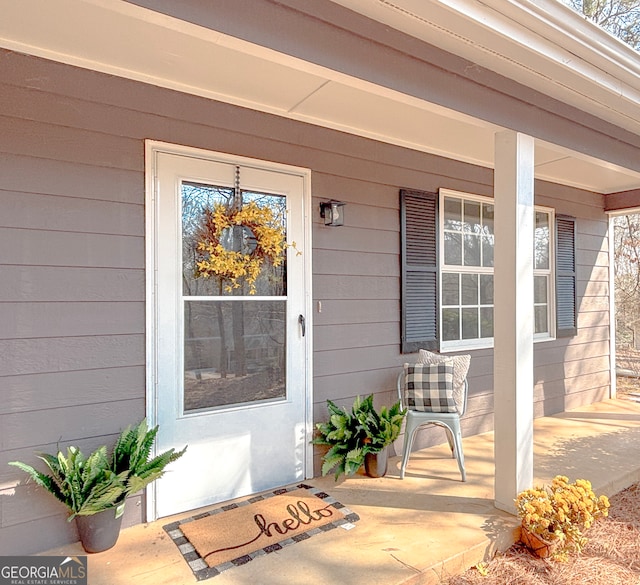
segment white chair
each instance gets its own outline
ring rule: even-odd
[[[403,408],[407,410],[405,433],[402,462],[400,472],[400,478],[403,479],[416,433],[421,426],[431,424],[443,427],[446,431],[447,437],[452,453],[452,457],[456,458],[463,482],[466,481],[460,422],[460,418],[464,415],[467,405],[468,383],[465,379],[459,408],[459,412],[430,412],[407,409],[407,406],[404,393],[404,371],[399,374],[397,381],[398,396]]]

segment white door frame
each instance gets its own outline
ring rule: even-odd
[[[157,424],[158,383],[157,374],[157,317],[158,313],[157,298],[157,210],[156,200],[157,178],[157,153],[164,153],[250,166],[276,172],[292,174],[303,178],[303,242],[296,241],[296,247],[304,256],[304,304],[307,333],[304,338],[305,348],[304,380],[306,389],[305,406],[305,444],[303,465],[305,478],[313,478],[313,449],[310,442],[313,434],[313,421],[312,344],[313,336],[311,242],[312,224],[311,201],[311,173],[309,169],[276,163],[157,141],[145,140],[145,256],[146,320],[146,415],[149,426]],[[146,488],[146,521],[155,520],[155,487],[153,483]]]

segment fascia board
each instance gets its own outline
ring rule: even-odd
[[[589,112],[617,125],[628,128],[630,124],[640,132],[640,57],[633,49],[556,0],[485,0],[481,3],[473,0],[333,0],[339,4],[429,43],[550,96]]]

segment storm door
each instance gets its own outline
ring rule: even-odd
[[[156,152],[152,161],[156,169],[155,194],[155,377],[156,418],[160,426],[158,450],[189,445],[186,453],[155,486],[153,517],[164,516],[299,481],[305,477],[308,453],[307,328],[305,309],[305,262],[309,255],[304,250],[304,176],[226,157],[219,160]]]

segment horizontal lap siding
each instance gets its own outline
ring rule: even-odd
[[[4,324],[0,332],[0,340],[13,338],[56,337],[62,335],[85,336],[83,335],[126,334],[144,333],[144,304],[139,302],[58,302],[53,301],[32,303],[16,302],[0,302],[0,322]],[[105,320],[104,315],[113,315],[109,320]]]
[[[602,215],[603,199],[601,195],[561,188],[555,185],[541,184],[537,196],[537,203],[554,207],[557,213],[577,216],[576,228],[577,318],[577,335],[535,345],[534,410],[536,416],[550,415],[591,402],[609,397],[610,370],[609,351],[610,338],[609,323],[608,219]]]
[[[90,452],[102,444],[112,444],[119,430],[145,416],[145,377],[144,174],[143,143],[139,138],[93,126],[91,120],[103,119],[99,106],[16,86],[0,85],[0,259],[0,375],[0,485],[0,547],[5,554],[35,552],[76,539],[75,525],[65,522],[66,509],[29,482],[13,487],[24,475],[6,464],[14,459],[35,463],[34,451],[52,452],[73,443]],[[125,524],[141,522],[140,496],[135,496],[127,507]],[[32,60],[16,56],[23,66]]]
[[[82,267],[0,265],[0,298],[4,301],[28,301],[32,302],[71,301],[104,301],[109,302],[132,301],[143,302],[145,289],[144,269],[125,269]]]
[[[64,408],[82,404],[86,405],[102,403],[106,401],[119,401],[144,398],[144,381],[145,377],[144,364],[136,365],[63,371],[22,374],[11,378],[10,382],[12,390],[7,396],[3,393],[4,400],[0,402],[0,415],[29,411],[36,409],[48,411],[55,408]]]
[[[144,225],[144,210],[139,204],[135,204],[85,199],[77,197],[30,194],[14,191],[5,191],[3,195],[3,212],[0,222],[1,227],[8,227],[37,230],[68,231],[108,235],[144,235],[140,228]]]
[[[15,376],[45,372],[71,371],[81,369],[94,369],[124,366],[143,365],[145,352],[143,335],[118,335],[36,338],[5,340],[0,340],[0,354],[2,358],[0,371],[8,386],[11,386],[11,377]],[[107,313],[104,318],[109,318]]]
[[[417,356],[400,354],[399,188],[433,191],[443,187],[485,195],[492,194],[492,174],[490,170],[220,103],[2,51],[0,62],[0,320],[0,385],[3,400],[0,406],[0,479],[7,488],[0,492],[0,549],[11,541],[14,553],[36,551],[76,538],[60,509],[42,501],[32,510],[33,486],[12,487],[22,476],[5,462],[32,457],[35,450],[51,451],[72,441],[88,449],[111,442],[121,427],[143,416],[145,395],[144,138],[148,138],[309,168],[312,172],[313,220],[314,421],[326,419],[326,398],[348,405],[357,395],[375,393],[378,405],[395,400],[395,381],[399,366]],[[599,394],[606,383],[608,269],[606,263],[606,229],[600,196],[547,184],[539,184],[541,203],[578,218],[578,268],[579,336],[536,345],[536,408],[538,413]],[[493,351],[472,351],[469,410],[464,422],[465,435],[491,429],[493,414]],[[331,198],[346,202],[344,228],[326,228],[318,215],[319,202]],[[443,434],[435,432],[420,437],[419,445],[443,441]],[[128,507],[128,522],[141,521],[141,508]],[[58,539],[51,537],[51,526],[60,526]]]

